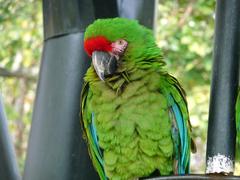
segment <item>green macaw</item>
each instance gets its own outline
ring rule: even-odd
[[[126,179],[135,179],[143,177],[149,177],[154,174],[162,175],[179,174],[189,173],[189,168],[191,141],[189,116],[184,91],[177,80],[165,71],[164,66],[161,49],[157,47],[152,31],[141,25],[139,25],[137,21],[121,18],[97,20],[86,29],[84,40],[84,48],[88,55],[92,57],[92,64],[88,70],[84,78],[85,82],[82,92],[82,125],[88,145],[90,155],[94,166],[102,180],[109,179],[119,180]]]

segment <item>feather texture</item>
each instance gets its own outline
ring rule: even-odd
[[[173,112],[175,117],[174,120],[176,120],[177,128],[178,126],[178,131],[180,138],[180,150],[181,152],[180,156],[178,160],[178,174],[181,174],[190,173],[187,171],[186,170],[189,165],[189,160],[187,160],[187,159],[189,155],[189,145],[188,138],[189,140],[188,133],[186,123],[186,122],[183,118],[182,113],[178,105],[173,98],[174,97],[170,94],[168,97],[168,99],[172,105],[171,108]]]
[[[180,91],[174,86],[170,85],[173,83],[171,75],[142,70],[136,70],[137,74],[142,74],[142,77],[135,78],[135,73],[129,74],[130,84],[125,80],[123,93],[119,94],[115,93],[110,86],[100,81],[89,81],[89,86],[87,90],[90,95],[83,107],[88,107],[88,114],[91,114],[88,119],[84,119],[85,131],[92,136],[88,141],[92,139],[93,143],[89,143],[91,156],[96,156],[95,165],[97,171],[103,174],[102,179],[106,178],[105,175],[111,179],[122,177],[119,179],[126,179],[138,177],[145,177],[158,169],[162,175],[172,174],[175,171],[173,165],[176,160],[178,163],[178,169],[177,174],[184,174],[189,172],[190,148],[189,150],[190,134],[188,122],[188,113],[184,98]],[[176,137],[180,139],[175,141],[172,133],[173,119],[177,120],[176,121],[178,135]],[[169,116],[169,111],[172,111],[173,117]],[[123,84],[118,82],[115,78],[115,84]],[[100,148],[103,149],[103,154],[101,154]],[[100,163],[102,158],[105,163]],[[180,142],[175,146],[176,141]],[[88,70],[90,75],[92,70]],[[154,82],[149,80],[154,78]],[[92,112],[95,112],[93,116]]]
[[[82,123],[93,164],[99,174],[101,179],[126,180],[136,179],[142,177],[147,177],[158,169],[160,175],[179,174],[184,174],[189,172],[191,129],[185,94],[178,81],[173,77],[167,73],[163,67],[165,63],[162,59],[161,51],[157,46],[151,31],[134,21],[121,18],[98,20],[88,27],[85,34],[85,43],[93,38],[104,37],[108,42],[113,42],[119,39],[123,39],[128,42],[128,46],[124,54],[119,61],[117,72],[101,81],[97,75],[93,66],[89,68],[85,76],[85,84],[82,91]],[[91,46],[93,52],[95,46]]]

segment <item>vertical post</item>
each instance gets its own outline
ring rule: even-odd
[[[122,17],[132,19],[136,19],[140,22],[139,23],[151,29],[155,30],[155,24],[157,16],[157,8],[158,0],[117,0],[118,6],[119,16]]]
[[[239,48],[240,22],[239,24],[240,16],[240,0],[217,0],[216,13],[215,38],[214,46],[212,83],[211,88],[210,108],[209,117],[208,133],[207,152],[207,158],[206,173],[222,173],[227,174],[233,172],[234,168],[235,140],[235,104],[238,86],[238,77],[239,71],[238,67],[239,55]]]
[[[5,180],[19,180],[20,178],[17,165],[16,158],[11,140],[8,133],[7,122],[1,99],[1,95],[0,97],[0,179]]]

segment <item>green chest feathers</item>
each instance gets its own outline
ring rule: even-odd
[[[141,79],[133,80],[124,87],[121,94],[118,94],[103,82],[98,82],[89,86],[93,93],[90,102],[91,108],[94,114],[94,124],[96,128],[100,148],[103,149],[104,168],[108,177],[122,177],[122,175],[126,174],[126,179],[133,177],[140,177],[148,174],[152,172],[156,169],[160,170],[161,174],[168,174],[172,172],[172,167],[173,145],[171,135],[171,125],[169,117],[169,111],[167,101],[164,95],[161,93],[157,79],[155,84],[146,77],[145,80]],[[124,173],[128,170],[128,174]]]

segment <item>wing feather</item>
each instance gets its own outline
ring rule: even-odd
[[[173,136],[174,143],[178,142],[175,138],[179,138],[179,144],[180,143],[178,151],[177,159],[178,163],[178,174],[182,174],[189,173],[190,159],[190,152],[192,147],[193,147],[192,151],[195,152],[195,148],[196,150],[194,143],[190,148],[190,144],[193,143],[190,136],[191,129],[191,125],[189,119],[189,115],[187,107],[187,102],[185,98],[185,93],[183,89],[181,87],[178,81],[174,77],[170,76],[168,80],[172,86],[168,88],[168,102],[170,105],[170,110],[174,117],[173,119],[172,117],[173,124],[177,125],[179,136]]]
[[[88,144],[88,148],[90,156],[92,160],[93,164],[99,175],[101,179],[102,180],[106,180],[107,178],[104,171],[104,163],[102,153],[98,143],[97,131],[96,130],[94,122],[94,111],[93,113],[90,105],[89,102],[92,96],[92,92],[90,90],[88,86],[88,83],[84,83],[81,95],[81,110],[82,108],[81,115],[81,123],[84,136]]]
[[[189,148],[189,140],[188,132],[186,124],[186,120],[184,120],[182,114],[181,110],[171,94],[170,93],[168,99],[171,106],[171,108],[175,118],[173,119],[177,122],[176,123],[178,130],[180,141],[180,156],[178,156],[178,174],[183,174],[188,173],[189,160],[188,156],[190,155]]]

